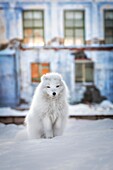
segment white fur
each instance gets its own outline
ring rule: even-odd
[[[67,93],[67,88],[65,82],[63,81],[61,76],[57,73],[48,73],[44,75],[43,75],[41,79],[41,82],[36,89],[31,105],[28,115],[26,117],[25,122],[27,126],[27,130],[28,136],[30,139],[47,138],[52,138],[56,136],[62,135],[66,122],[67,113],[68,113]],[[56,94],[54,97],[53,93],[57,93]]]

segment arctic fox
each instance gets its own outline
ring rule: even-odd
[[[56,136],[62,135],[66,122],[67,115],[68,113],[68,109],[67,96],[68,92],[67,87],[60,74],[56,73],[47,73],[41,77],[41,81],[36,90],[34,94],[30,109],[28,114],[25,119],[25,122],[27,126],[27,130],[28,136],[30,139],[47,138],[52,138]]]

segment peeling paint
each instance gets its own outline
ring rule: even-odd
[[[4,11],[0,9],[0,44],[2,44],[6,43],[6,27],[4,17]]]
[[[89,58],[93,60],[95,64],[95,72],[94,76],[95,80],[94,82],[96,86],[100,89],[101,93],[106,96],[109,100],[113,101],[113,45],[104,45],[105,41],[104,34],[104,26],[103,13],[104,9],[113,9],[113,0],[103,0],[89,1],[85,0],[81,1],[77,0],[76,1],[68,0],[69,1],[57,0],[54,1],[50,0],[42,0],[38,1],[34,0],[17,0],[13,1],[13,3],[9,0],[5,1],[1,0],[0,3],[0,50],[7,49],[0,52],[1,63],[5,65],[5,58],[7,58],[7,63],[14,54],[15,53],[17,61],[15,66],[16,78],[14,73],[12,74],[16,83],[15,87],[17,87],[19,91],[17,95],[20,93],[20,98],[21,98],[29,102],[33,94],[36,84],[31,83],[31,71],[30,64],[33,62],[50,62],[51,71],[55,71],[59,72],[63,75],[66,82],[70,90],[71,98],[72,102],[79,101],[82,97],[85,88],[84,84],[78,85],[80,84],[75,83],[75,67],[74,59],[71,55],[71,51],[83,51],[87,54]],[[49,46],[45,46],[41,48],[36,47],[36,48],[31,47],[29,48],[22,43],[23,35],[23,27],[22,12],[26,9],[43,9],[44,13],[45,41]],[[76,10],[80,9],[85,11],[85,40],[86,44],[79,47],[75,46],[66,47],[63,43],[64,39],[64,23],[63,12],[68,9],[69,10]],[[5,79],[9,78],[9,73],[8,72]],[[19,85],[21,87],[19,90]],[[11,63],[9,62],[12,68]]]

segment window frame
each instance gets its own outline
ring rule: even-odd
[[[32,63],[30,63],[30,68],[31,68],[31,81],[32,83],[40,83],[42,74],[43,75],[42,70],[43,70],[43,68],[48,68],[49,71],[45,73],[49,73],[51,70],[50,70],[50,63],[49,62],[43,62],[43,63],[40,63],[40,62],[32,62]],[[37,81],[33,81],[33,76],[32,75],[33,75],[33,70],[32,70],[32,66],[33,64],[37,64],[39,68],[38,70],[37,75],[39,75],[39,76],[37,76]],[[48,66],[43,66],[43,64],[47,64]],[[44,73],[44,74],[46,74]]]
[[[83,9],[79,10],[81,9],[78,10],[74,9],[76,10],[66,9],[68,10],[64,10],[64,18],[63,16],[64,22],[64,45],[65,45],[66,31],[66,29],[72,29],[73,31],[73,45],[77,45],[75,42],[76,37],[75,32],[75,30],[80,29],[84,30],[83,31],[83,38],[82,36],[83,40],[83,44],[80,45],[84,45],[85,43],[85,10]],[[82,22],[83,20],[83,26],[82,27],[80,26],[66,27],[66,12],[73,12],[75,16],[76,11],[77,12],[81,12],[83,15]]]
[[[106,28],[108,29],[112,29],[113,30],[113,26],[111,27],[106,27],[106,21],[107,20],[108,20],[107,18],[106,20],[106,13],[108,12],[112,12],[113,14],[113,9],[105,9],[104,12],[104,34],[105,44],[113,44],[113,31],[112,33],[112,37],[111,37],[112,39],[112,43],[107,43],[106,41],[108,40],[105,40],[109,37],[111,36],[109,36],[107,36],[106,33]],[[109,19],[110,20],[113,21],[113,19]]]
[[[43,31],[43,37],[42,35],[44,46],[45,44],[45,35],[44,22],[45,22],[44,19],[44,10],[42,9],[25,9],[25,11],[24,9],[22,13],[23,27],[23,43],[25,38],[26,38],[25,33],[24,33],[26,29],[32,29],[33,31],[33,35],[34,34],[34,30],[38,28],[39,29]],[[41,19],[42,23],[42,27],[40,26],[36,27],[36,25],[34,28],[34,24],[32,27],[27,26],[29,27],[25,27],[24,25],[24,22],[28,20],[28,21],[31,20],[32,22],[33,23],[36,19],[37,21],[37,18],[33,18],[33,17],[31,19],[27,18],[29,19],[24,18],[24,13],[27,12],[31,12],[33,16],[33,11],[34,12],[41,12],[42,13],[41,17],[42,15],[42,21]],[[32,44],[33,47],[36,46],[40,46],[40,44],[36,44],[35,46],[34,39],[34,37],[36,36],[32,35],[32,37],[31,37],[33,40],[33,46]],[[25,43],[27,45],[30,43]],[[29,36],[28,38],[30,38]]]
[[[76,59],[75,62],[75,82],[78,83],[86,83],[86,84],[90,83],[94,83],[94,62],[90,60],[86,59]],[[87,73],[87,69],[86,64],[90,64],[91,63],[93,65],[92,70],[92,74],[93,78],[92,76],[92,81],[87,81],[87,75],[86,75]],[[76,75],[77,71],[76,68],[77,64],[82,64],[81,68],[82,67],[81,73],[82,71],[82,76],[80,77],[81,81],[78,81],[77,78],[77,73]]]

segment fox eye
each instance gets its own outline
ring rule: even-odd
[[[61,85],[57,85],[56,88],[57,88]]]
[[[45,86],[48,88],[50,88],[50,86]]]

